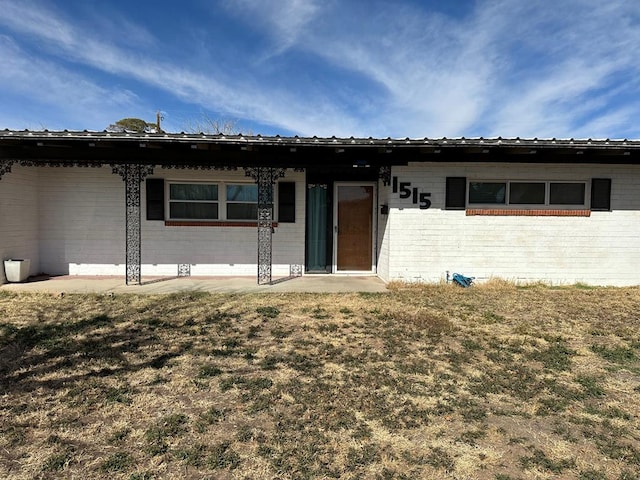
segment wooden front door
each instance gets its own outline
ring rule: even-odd
[[[336,184],[336,206],[335,225],[336,237],[335,241],[336,249],[336,271],[373,271],[373,220],[374,186],[363,184]]]

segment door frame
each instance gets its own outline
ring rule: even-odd
[[[335,181],[333,187],[333,206],[332,235],[333,239],[332,264],[332,273],[337,274],[376,274],[377,244],[377,213],[378,193],[377,182],[369,181]],[[338,212],[338,191],[341,186],[371,186],[373,191],[371,214],[371,268],[368,270],[342,270],[338,271],[337,267],[338,249],[338,240],[337,238],[339,225]]]

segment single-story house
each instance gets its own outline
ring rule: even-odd
[[[617,285],[640,285],[640,141],[478,138],[434,139],[313,138],[226,135],[0,130],[0,258],[30,258],[30,273],[56,275],[120,275],[131,285],[146,277],[179,276],[256,276],[260,284],[284,277],[319,273],[379,275],[383,280],[438,282],[455,272],[480,279],[501,278],[515,281]]]

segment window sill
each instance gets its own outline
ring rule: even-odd
[[[190,227],[249,227],[258,228],[258,221],[183,221],[167,220],[165,222],[165,226]],[[271,227],[278,227],[278,222],[271,222]]]
[[[568,217],[590,217],[591,210],[587,209],[498,209],[474,208],[472,209],[466,209],[466,216],[545,216]]]

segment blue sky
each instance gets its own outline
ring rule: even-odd
[[[194,0],[173,1],[75,0],[54,1],[0,0],[0,129],[101,130],[122,117],[137,117],[153,121],[158,110],[162,112],[165,131],[183,132],[204,117],[234,121],[243,132],[267,135],[386,137],[470,137],[485,136],[557,138],[640,138],[640,3],[636,0],[475,0],[422,1],[334,0]]]

